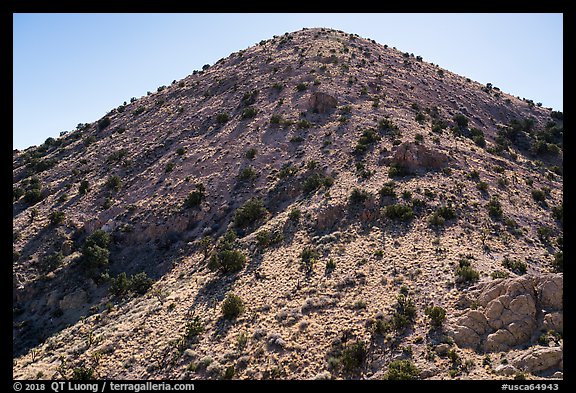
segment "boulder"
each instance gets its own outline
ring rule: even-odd
[[[557,332],[563,335],[563,312],[554,312],[545,315],[543,321],[543,328],[546,330],[552,330]]]
[[[315,92],[310,95],[308,102],[308,108],[315,113],[325,114],[336,108],[337,102],[336,98],[328,94],[320,92]]]
[[[562,365],[563,355],[563,351],[561,347],[537,347],[532,350],[522,354],[513,360],[512,364],[519,369],[531,373],[549,370],[560,369]]]
[[[542,274],[540,275],[529,275],[477,284],[465,294],[465,300],[459,303],[468,305],[475,304],[479,306],[475,309],[469,309],[459,316],[450,320],[447,325],[448,332],[459,346],[489,351],[504,351],[519,345],[529,343],[540,329],[546,330],[563,331],[562,295],[562,274]],[[542,314],[536,311],[542,309]]]
[[[510,376],[515,374],[518,370],[513,366],[509,364],[500,364],[494,369],[495,373],[499,375]]]
[[[391,159],[391,164],[398,165],[407,168],[412,171],[422,169],[439,169],[445,166],[448,162],[448,156],[440,152],[428,148],[423,145],[412,142],[405,142],[398,146]]]
[[[60,308],[63,312],[76,310],[86,305],[88,298],[87,294],[83,289],[79,289],[74,292],[66,295],[59,303]]]
[[[67,256],[71,254],[73,249],[73,241],[71,240],[66,240],[62,243],[61,250],[62,254],[65,256]]]

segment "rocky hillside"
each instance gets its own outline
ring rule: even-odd
[[[93,123],[81,124],[74,130],[13,155],[13,378],[208,379],[455,379],[562,378],[563,114],[448,71],[417,56],[356,35],[328,29],[305,29],[260,42],[140,98],[132,98]]]

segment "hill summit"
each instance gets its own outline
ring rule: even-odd
[[[563,240],[563,114],[451,72],[420,57],[359,36],[323,27],[279,35],[237,52],[141,98],[131,98],[99,119],[22,151],[13,151],[13,378],[192,379],[460,379],[562,378],[563,360],[562,254]]]

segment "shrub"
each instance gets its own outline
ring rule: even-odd
[[[196,190],[193,191],[189,193],[184,202],[184,207],[185,209],[192,208],[199,206],[204,198],[205,198],[205,188],[203,184],[198,182],[195,186]]]
[[[366,359],[367,355],[367,347],[364,341],[359,340],[347,344],[342,350],[339,358],[341,363],[343,367],[346,371],[351,371],[358,368],[363,364]]]
[[[256,179],[258,176],[258,174],[255,169],[251,166],[248,166],[243,168],[240,172],[237,178],[241,181],[247,181]]]
[[[527,264],[524,262],[518,260],[514,260],[507,257],[506,256],[502,262],[502,266],[507,269],[512,271],[517,274],[525,274],[527,269]]]
[[[559,272],[563,272],[563,251],[560,251],[556,253],[555,252],[554,257],[553,266],[555,270]]]
[[[243,312],[245,308],[244,303],[240,297],[234,294],[229,293],[225,299],[222,304],[221,310],[225,318],[229,319],[233,319],[239,316]]]
[[[81,366],[73,369],[72,376],[71,380],[93,380],[95,379],[94,374],[94,369],[90,367]]]
[[[252,149],[247,150],[245,154],[245,156],[246,158],[251,160],[255,158],[257,151],[255,148],[250,148]]]
[[[84,195],[87,194],[90,189],[89,184],[90,183],[86,180],[82,180],[79,186],[79,193],[80,195]]]
[[[175,163],[171,162],[170,162],[166,164],[165,168],[165,172],[167,173],[172,172],[175,167]]]
[[[302,189],[305,194],[311,193],[319,188],[323,186],[327,188],[332,185],[334,180],[330,177],[315,172],[310,175],[306,177],[302,184]]]
[[[300,129],[307,129],[311,127],[313,125],[309,121],[305,119],[302,119],[297,122],[297,127]]]
[[[128,153],[128,152],[125,148],[115,151],[108,156],[107,161],[111,163],[113,163],[121,161]]]
[[[463,129],[467,127],[468,125],[468,118],[462,114],[457,114],[453,116],[453,121],[456,123],[459,128]]]
[[[230,118],[229,114],[225,113],[221,113],[216,116],[216,121],[221,124],[223,124],[229,121],[230,119]]]
[[[320,255],[314,247],[308,246],[301,251],[300,255],[302,263],[302,265],[307,272],[311,272],[313,269],[314,264],[317,259],[318,259]]]
[[[252,90],[245,93],[244,94],[241,100],[241,104],[244,106],[248,106],[254,104],[259,93],[259,91],[257,90]]]
[[[372,128],[368,128],[363,131],[354,149],[355,153],[361,154],[367,151],[368,147],[373,144],[377,142],[381,139],[377,132]]]
[[[496,270],[490,274],[492,279],[507,278],[509,277],[509,273],[498,270]]]
[[[13,187],[13,201],[17,201],[18,200],[25,194],[25,190],[21,187]]]
[[[84,263],[88,268],[94,268],[107,267],[109,262],[108,258],[110,253],[108,249],[110,241],[110,235],[102,230],[96,230],[89,236],[85,240],[82,250],[82,255]]]
[[[33,188],[27,190],[24,195],[24,202],[30,206],[35,204],[41,201],[43,198],[42,192],[40,188]]]
[[[384,380],[415,380],[419,378],[420,370],[415,366],[411,360],[404,359],[406,360],[395,360],[390,363],[388,367],[388,371],[384,375]]]
[[[471,263],[471,258],[462,258],[459,262],[459,264],[455,272],[457,277],[457,281],[468,283],[476,281],[479,279],[479,272],[472,268]]]
[[[410,171],[406,167],[396,163],[393,163],[390,167],[388,172],[388,176],[391,177],[402,177],[406,176],[410,174]]]
[[[539,238],[543,243],[548,244],[550,240],[551,239],[549,239],[552,233],[552,229],[548,227],[544,226],[540,226],[537,230],[537,233]]]
[[[112,175],[107,178],[105,185],[107,188],[115,192],[119,191],[121,187],[121,180],[119,176],[115,175]]]
[[[296,208],[294,208],[289,212],[288,217],[288,219],[291,221],[295,222],[299,221],[300,217],[301,217],[301,213],[300,209]]]
[[[391,219],[406,221],[410,220],[414,217],[414,213],[412,207],[408,205],[402,204],[395,204],[387,206],[382,210],[385,216]]]
[[[336,263],[331,257],[326,263],[326,270],[332,271],[333,270],[336,268]]]
[[[65,213],[61,211],[52,211],[49,215],[49,219],[50,225],[56,226],[61,224],[64,222],[65,218]]]
[[[415,117],[415,120],[420,123],[424,122],[426,120],[426,116],[423,113],[419,112],[418,112]]]
[[[130,285],[129,287],[131,291],[141,295],[147,292],[149,288],[153,285],[154,281],[152,278],[148,277],[145,272],[140,272],[130,278]]]
[[[258,112],[256,108],[252,107],[249,107],[244,109],[241,115],[241,119],[249,119],[255,117]]]
[[[235,226],[241,228],[245,228],[252,225],[261,219],[265,217],[268,212],[263,203],[262,200],[253,198],[248,200],[244,205],[236,210],[233,221]]]
[[[183,147],[179,147],[176,151],[176,153],[180,156],[184,155],[186,151],[187,150]]]
[[[544,202],[546,198],[546,195],[544,191],[542,190],[533,189],[531,192],[532,198],[537,202]]]
[[[101,119],[100,119],[97,124],[99,132],[100,131],[101,131],[107,127],[111,124],[111,121],[109,117],[105,117]]]
[[[396,183],[392,181],[391,181],[384,184],[379,191],[379,195],[382,197],[391,197],[395,198],[396,196],[395,187],[396,189]]]
[[[352,207],[356,205],[359,205],[367,201],[372,197],[371,193],[365,190],[361,190],[357,188],[354,188],[351,192],[349,196],[349,200],[348,201],[350,206]]]
[[[503,216],[503,212],[500,201],[496,198],[498,197],[493,196],[490,200],[486,206],[489,216],[493,218],[498,219],[502,217]]]
[[[282,235],[278,232],[271,232],[267,230],[262,230],[256,234],[256,240],[260,248],[266,248],[270,246],[278,243],[282,241]]]
[[[271,124],[278,125],[282,123],[283,119],[282,115],[276,114],[275,114],[271,116],[270,121]]]
[[[429,317],[430,318],[430,322],[433,327],[437,327],[441,326],[446,317],[446,311],[444,308],[437,306],[433,306],[431,307],[427,307],[425,310],[425,315]]]
[[[484,181],[481,181],[476,184],[477,189],[483,192],[486,192],[488,189],[488,183]]]
[[[191,321],[187,322],[185,329],[184,335],[185,339],[189,340],[193,340],[197,338],[201,334],[206,330],[203,323],[199,316],[194,315]]]
[[[296,86],[296,90],[299,92],[301,92],[307,89],[307,85],[304,83],[300,83]]]

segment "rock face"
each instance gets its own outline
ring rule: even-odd
[[[440,152],[432,150],[420,144],[417,144],[413,142],[403,142],[394,153],[390,163],[404,167],[405,167],[411,170],[428,169],[438,169],[444,167],[448,162],[448,156]]]
[[[515,346],[531,342],[541,329],[563,332],[562,294],[563,288],[562,274],[545,274],[536,276],[526,276],[480,284],[473,288],[467,296],[470,303],[478,305],[477,309],[467,311],[453,320],[450,325],[450,333],[459,346],[480,349],[490,352],[507,350]]]
[[[84,290],[80,289],[65,296],[59,303],[60,308],[65,312],[69,310],[76,310],[80,308],[86,304],[88,299],[87,298],[87,294]]]
[[[562,347],[540,347],[519,356],[513,362],[516,368],[532,373],[553,369],[563,369],[563,351]]]
[[[315,113],[325,114],[336,108],[337,102],[336,98],[328,94],[320,92],[316,92],[311,94],[308,103],[308,108]]]

